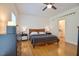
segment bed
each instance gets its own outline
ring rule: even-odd
[[[58,37],[54,35],[50,34],[46,34],[45,29],[29,29],[29,39],[31,42],[33,46],[33,48],[34,48],[36,44],[41,43],[45,43],[45,44],[50,42],[54,43],[57,42],[58,44],[59,40]],[[37,34],[30,34],[34,32],[37,32]],[[41,32],[43,33],[40,33]]]

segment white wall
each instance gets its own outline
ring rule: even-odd
[[[49,23],[49,22],[46,18],[40,17],[29,15],[19,15],[19,20],[18,18],[19,23],[16,23],[21,27],[34,28],[45,28],[45,25],[46,27]]]
[[[66,42],[73,43],[71,44],[76,44],[77,46],[78,35],[78,31],[77,26],[79,26],[79,7],[72,9],[64,12],[55,16],[51,18],[50,19],[50,26],[52,26],[52,31],[51,31],[53,34],[58,36],[58,21],[64,19],[65,19],[66,22],[65,27],[65,38]],[[76,14],[71,15],[63,17],[62,16],[67,14],[72,12],[76,12]]]
[[[18,14],[15,4],[7,3],[0,3],[0,20],[4,20],[8,23],[7,21],[11,21],[11,12],[13,12],[16,16],[17,18]]]
[[[11,18],[11,12],[15,13],[16,17],[18,16],[17,10],[16,9],[15,4],[5,3],[0,3],[0,25],[2,25],[5,25],[1,27],[1,26],[0,27],[2,29],[1,32],[1,33],[5,32],[3,33],[6,34],[6,26],[8,25],[8,21],[12,21]],[[9,25],[10,25],[10,24],[9,23]]]

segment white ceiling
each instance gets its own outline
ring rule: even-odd
[[[16,6],[18,10],[19,14],[33,15],[36,16],[43,17],[47,17],[48,18],[60,13],[72,8],[79,6],[79,4],[77,3],[55,3],[54,5],[56,6],[57,10],[51,9],[47,9],[44,11],[41,10],[47,5],[45,5],[42,3],[17,3]]]

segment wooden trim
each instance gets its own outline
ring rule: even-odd
[[[29,34],[33,32],[37,32],[37,33],[41,32],[45,32],[45,29],[29,29]]]

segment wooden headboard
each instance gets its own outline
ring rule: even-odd
[[[29,29],[29,34],[33,32],[37,32],[37,33],[41,32],[45,32],[45,29]]]

